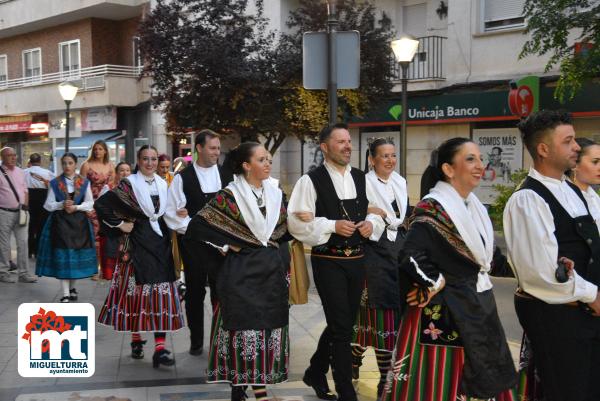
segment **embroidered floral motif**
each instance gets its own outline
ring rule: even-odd
[[[443,334],[443,331],[436,328],[433,322],[430,322],[428,328],[424,330],[424,334],[430,335],[433,340],[435,340],[437,339],[439,335]]]
[[[421,319],[421,333],[428,337],[421,336],[421,343],[433,345],[440,344],[462,346],[459,334],[455,327],[453,322],[448,314],[449,312],[440,304],[431,304],[423,308]]]

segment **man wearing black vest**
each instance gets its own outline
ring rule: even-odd
[[[319,135],[320,147],[325,157],[325,163],[301,177],[293,190],[288,207],[288,227],[291,234],[306,245],[312,246],[311,261],[315,285],[322,301],[327,324],[304,376],[303,381],[314,389],[320,399],[335,400],[336,396],[329,391],[326,378],[330,363],[339,401],[353,401],[357,399],[352,383],[352,358],[350,342],[352,337],[352,329],[358,309],[365,273],[363,245],[374,232],[380,236],[386,226],[381,218],[367,213],[370,199],[374,199],[373,192],[363,172],[350,166],[352,147],[350,134],[345,123],[324,128]]]
[[[199,251],[189,252],[181,239],[192,217],[221,189],[227,184],[226,180],[222,179],[220,170],[217,164],[220,154],[220,136],[213,131],[206,129],[199,132],[195,138],[195,148],[197,155],[197,160],[174,177],[173,181],[169,189],[168,201],[165,213],[165,221],[170,228],[178,233],[178,243],[183,262],[186,286],[185,303],[187,321],[190,332],[191,343],[189,352],[193,355],[200,355],[203,351],[204,327],[204,300],[206,293],[206,283],[208,278],[211,290],[211,302],[216,299],[213,273],[223,261],[222,255],[214,248],[204,244],[202,251],[204,257],[200,258],[194,257]]]
[[[600,282],[600,238],[597,227],[589,212],[587,204],[580,190],[565,178],[564,172],[575,167],[579,148],[575,140],[575,134],[570,115],[562,112],[543,110],[532,115],[519,124],[524,143],[533,159],[534,165],[525,181],[509,200],[504,212],[504,228],[509,257],[516,275],[519,287],[515,296],[515,307],[520,322],[531,343],[534,360],[545,399],[549,401],[585,401],[600,400],[600,387],[597,382],[600,377],[600,300],[598,289]],[[573,268],[567,281],[560,280],[556,273],[560,261]]]

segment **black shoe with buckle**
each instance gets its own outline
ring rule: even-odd
[[[239,386],[232,386],[231,389],[231,401],[243,401],[247,399],[248,397],[246,393],[246,390],[247,386],[243,385]]]
[[[196,356],[202,355],[203,351],[203,346],[201,345],[194,344],[192,343],[189,350],[189,354]]]
[[[319,399],[331,401],[337,400],[337,396],[330,391],[325,375],[320,375],[319,374],[320,378],[315,378],[309,367],[305,372],[304,376],[302,380],[306,385],[312,387],[316,394]]]
[[[157,368],[161,365],[170,366],[174,365],[175,361],[173,361],[175,360],[168,355],[172,353],[171,352],[165,349],[163,349],[159,351],[155,351],[153,355],[153,368]]]
[[[69,303],[70,301],[70,297],[68,296],[64,296],[60,299],[60,303]]]
[[[76,289],[75,288],[71,288],[69,297],[70,301],[77,301],[78,299],[78,293]]]
[[[131,344],[131,357],[134,359],[143,359],[144,357],[143,345],[146,344],[146,341],[132,341]]]

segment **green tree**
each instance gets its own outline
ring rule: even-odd
[[[524,14],[527,24],[525,33],[530,35],[530,39],[525,43],[520,54],[520,58],[530,55],[551,55],[545,68],[547,72],[558,64],[560,69],[560,76],[556,90],[555,95],[561,102],[567,99],[572,99],[585,82],[596,77],[600,74],[600,2],[596,0],[526,0],[524,7]],[[575,55],[575,43],[582,43],[584,51]]]

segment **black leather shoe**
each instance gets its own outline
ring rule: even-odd
[[[73,289],[70,289],[70,293],[69,297],[70,301],[77,301],[78,299],[78,293],[76,289],[75,288],[71,288]]]
[[[202,355],[203,351],[203,347],[201,346],[191,345],[189,350],[189,354],[196,356]]]
[[[248,397],[246,393],[246,390],[247,386],[232,386],[231,389],[231,401],[243,401],[247,399]]]
[[[170,366],[174,365],[175,361],[173,361],[175,360],[168,355],[172,353],[171,352],[165,349],[163,349],[159,351],[155,351],[153,355],[153,368],[157,368],[161,365]]]
[[[360,366],[362,366],[362,362],[363,356],[359,356],[353,355],[352,358],[352,379],[354,380],[358,380],[359,378],[360,370]]]
[[[143,345],[146,344],[146,341],[134,341],[130,343],[131,345],[131,357],[134,359],[143,359],[144,357]]]
[[[318,398],[325,400],[332,401],[337,400],[337,396],[330,391],[326,378],[324,375],[319,379],[315,379],[312,374],[309,367],[305,372],[304,376],[302,380],[306,385],[312,387],[316,394]]]

